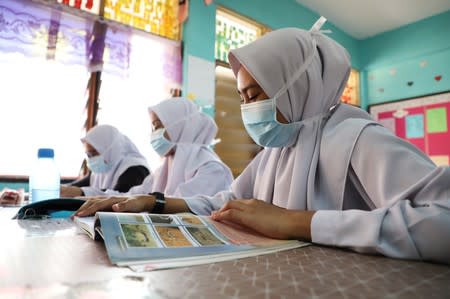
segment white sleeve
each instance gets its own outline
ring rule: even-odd
[[[317,211],[313,217],[311,227],[312,241],[316,243],[350,248],[358,252],[379,253],[390,257],[433,261],[450,263],[450,167],[437,167],[414,146],[375,126],[368,126],[360,136],[351,159],[351,165],[370,202],[367,204],[372,207],[371,211],[356,210],[332,211]]]
[[[228,169],[218,162],[213,161],[205,164],[198,168],[193,177],[178,185],[174,193],[169,195],[176,197],[189,197],[200,194],[210,196],[212,196],[221,191],[225,190],[229,190],[233,179],[231,174]]]
[[[85,187],[81,187],[82,190],[84,194],[84,196],[90,197],[93,196],[103,196],[107,193],[97,188],[87,186]]]
[[[188,206],[191,212],[198,215],[210,215],[212,211],[220,209],[228,200],[236,199],[231,191],[222,191],[213,196],[199,195],[194,196],[190,197],[185,197],[183,198]]]

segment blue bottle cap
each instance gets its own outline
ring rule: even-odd
[[[54,150],[50,148],[41,148],[39,149],[38,150],[38,158],[53,158],[54,156]]]

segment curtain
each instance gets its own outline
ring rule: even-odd
[[[95,15],[81,11],[70,11],[59,6],[46,5],[29,0],[1,0],[0,5],[0,53],[18,52],[29,57],[42,57],[48,60],[55,60],[62,63],[69,64],[84,65],[90,71],[101,71],[125,77],[128,75],[133,48],[133,36],[138,35],[162,45],[163,51],[157,52],[164,64],[161,74],[173,88],[178,88],[181,84],[181,42],[167,39],[109,21],[108,22],[101,20]],[[98,23],[103,24],[103,29],[98,31]]]

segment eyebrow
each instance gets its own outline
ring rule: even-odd
[[[241,89],[243,90],[241,92],[239,89],[237,90],[238,94],[244,93],[249,89],[253,88],[257,88],[261,86],[257,85],[259,84],[253,83],[249,85]]]

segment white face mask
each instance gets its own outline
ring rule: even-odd
[[[107,172],[111,169],[111,165],[105,162],[103,155],[98,155],[93,157],[87,158],[87,165],[90,170],[95,173],[103,173]]]
[[[152,132],[151,137],[151,144],[155,151],[162,157],[166,156],[169,152],[174,146],[175,144],[164,137],[164,134],[166,130],[162,128]]]

